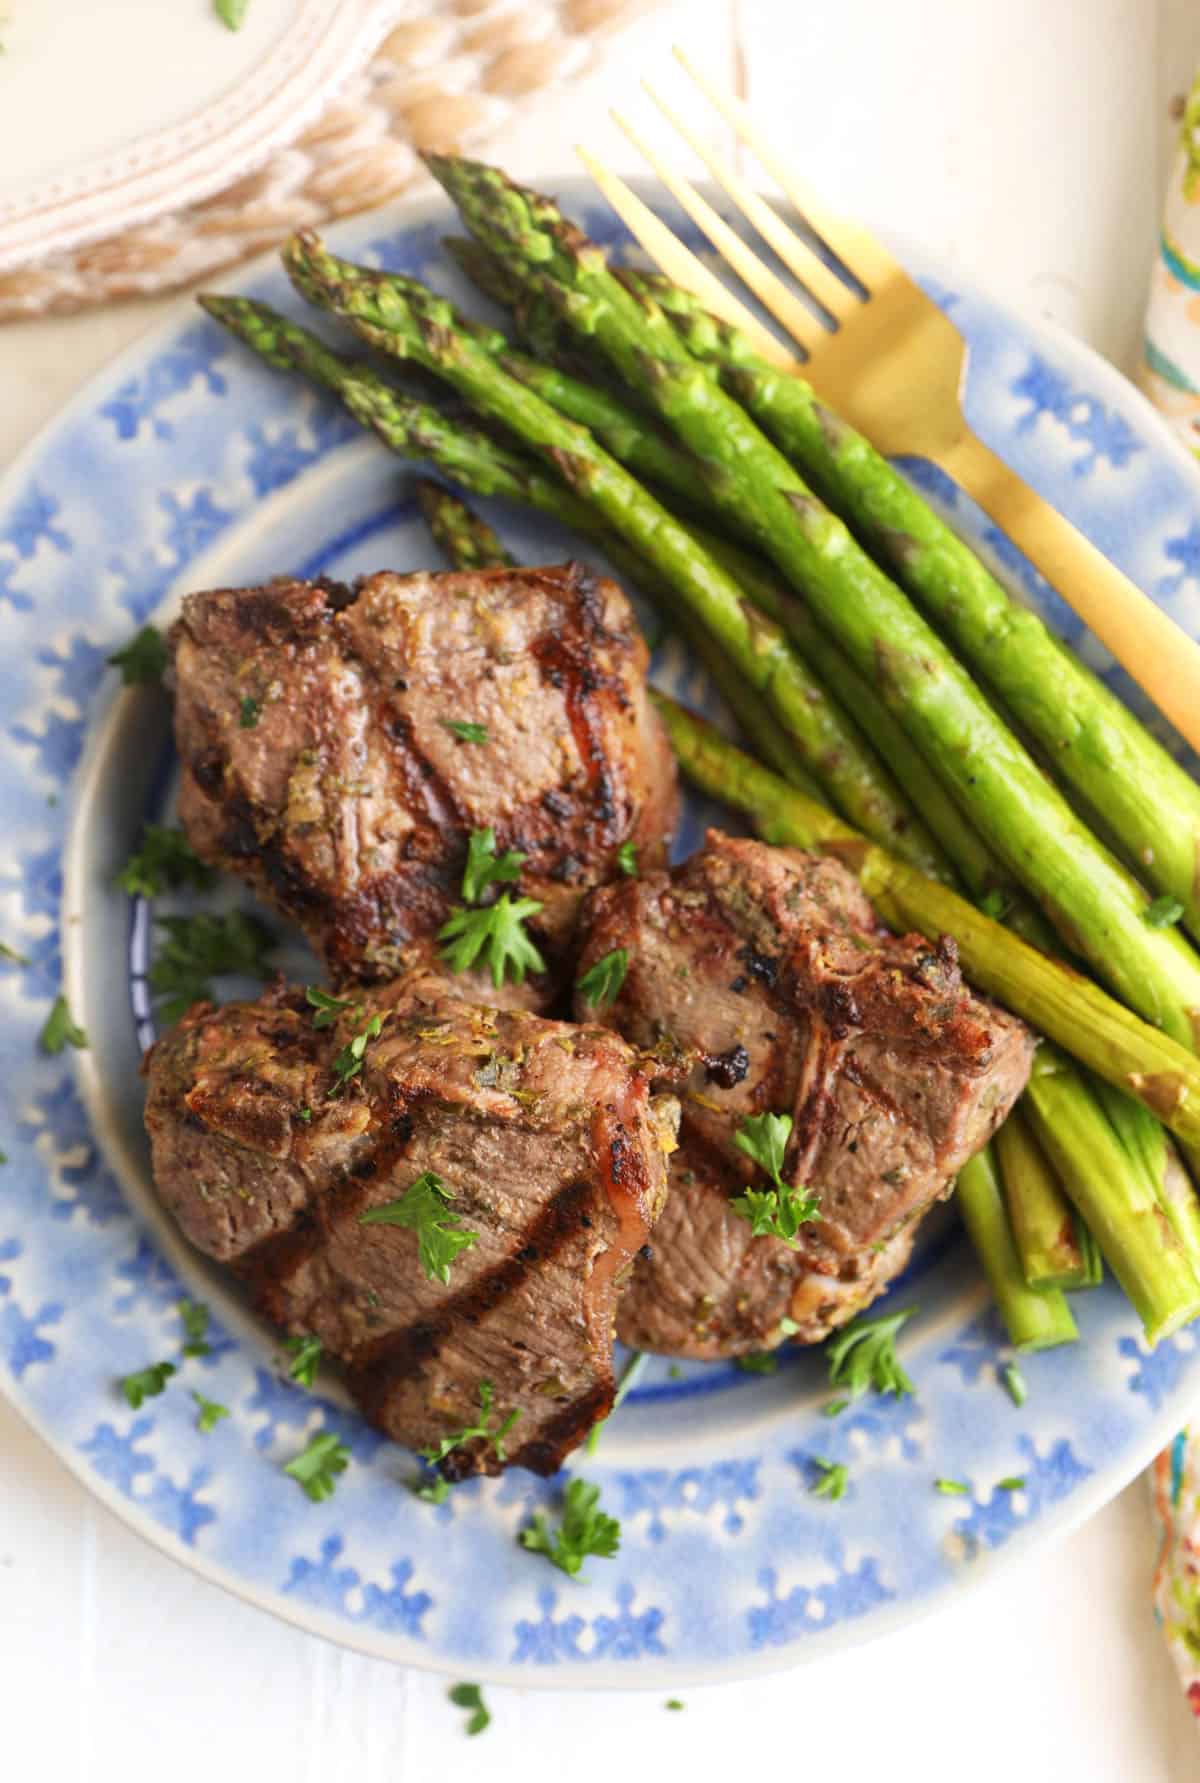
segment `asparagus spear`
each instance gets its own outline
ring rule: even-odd
[[[1085,1262],[1070,1209],[1054,1173],[1018,1107],[996,1133],[994,1145],[1009,1218],[1024,1277],[1030,1286],[1078,1287],[1084,1285],[1086,1275]]]
[[[1200,787],[1101,680],[1051,633],[1038,616],[1013,599],[966,544],[939,518],[907,480],[857,432],[826,408],[806,382],[769,366],[742,333],[707,314],[697,299],[664,280],[631,273],[632,282],[670,312],[687,347],[698,359],[718,369],[724,384],[819,487],[1005,701],[1012,714],[1043,746],[1057,776],[1072,785],[1117,841],[1131,864],[1159,891],[1178,900],[1193,934],[1200,937]]]
[[[455,567],[467,571],[514,567],[516,562],[493,529],[451,492],[432,480],[421,478],[416,485],[419,505],[434,540]]]
[[[1012,1342],[1020,1349],[1037,1350],[1076,1340],[1078,1333],[1072,1313],[1060,1288],[1035,1289],[1026,1282],[1008,1223],[991,1147],[986,1147],[964,1166],[957,1179],[956,1201],[977,1254],[984,1262],[988,1281]]]
[[[480,163],[433,156],[428,165],[457,203],[471,233],[524,269],[531,283],[560,300],[565,320],[602,350],[627,383],[639,389],[707,468],[707,489],[717,507],[740,516],[884,699],[929,761],[1069,941],[1128,1003],[1185,1045],[1196,1047],[1200,1017],[1200,962],[1179,933],[1151,927],[1144,919],[1150,901],[1137,881],[1096,841],[934,633],[739,406],[691,355],[660,308],[626,289],[609,270],[603,253],[566,222],[555,206]],[[637,526],[640,516],[613,513],[614,524]]]
[[[247,299],[206,295],[199,299],[211,315],[278,369],[295,370],[332,391],[364,427],[373,430],[398,456],[430,462],[474,494],[504,497],[540,511],[596,541],[614,566],[659,603],[667,594],[674,621],[683,624],[681,604],[660,574],[602,521],[596,510],[571,492],[557,477],[544,475],[535,462],[462,423],[450,421],[437,410],[403,394],[372,370],[331,351],[320,338],[263,304]],[[818,796],[808,763],[823,762],[840,778],[843,797],[850,776],[867,774],[866,751],[811,677],[793,711],[793,732],[781,730],[762,698],[762,675],[755,682],[741,676],[705,628],[689,618],[689,636],[740,723],[777,770],[792,783]],[[756,636],[765,635],[759,619],[747,621]]]

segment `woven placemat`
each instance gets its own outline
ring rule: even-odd
[[[0,275],[0,321],[67,312],[115,299],[164,292],[272,247],[293,229],[375,206],[425,177],[416,151],[476,149],[541,92],[589,71],[615,33],[661,0],[441,0],[419,0],[413,16],[391,31],[366,69],[351,80],[296,142],[272,154],[264,165],[215,196],[117,235]]]

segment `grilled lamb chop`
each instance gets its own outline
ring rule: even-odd
[[[638,1048],[700,1055],[684,1093],[684,1146],[674,1163],[667,1216],[656,1233],[652,1257],[639,1263],[619,1311],[618,1335],[639,1347],[696,1357],[737,1354],[782,1342],[784,1316],[799,1324],[801,1340],[816,1341],[875,1296],[907,1258],[914,1224],[1005,1117],[1028,1078],[1035,1042],[1025,1025],[964,987],[952,942],[895,937],[883,928],[855,881],[837,862],[710,832],[705,847],[681,867],[596,891],[580,972],[617,947],[628,950],[628,968],[620,993],[604,1017]],[[728,1202],[750,1182],[766,1183],[733,1140],[742,1119],[768,1111],[792,1114],[794,1123],[783,1176],[819,1197],[820,1218],[800,1227],[795,1250],[776,1237],[757,1238]]]
[[[301,992],[280,986],[252,1003],[196,1007],[149,1053],[147,1119],[157,1191],[192,1243],[246,1280],[258,1307],[292,1334],[312,1334],[347,1365],[349,1384],[364,1413],[391,1438],[414,1447],[433,1447],[480,1420],[482,1386],[488,1382],[496,1427],[514,1411],[520,1414],[506,1441],[509,1462],[549,1474],[613,1404],[612,1337],[617,1290],[661,1209],[679,1105],[653,1094],[642,1060],[612,1031],[470,1005],[436,976],[414,975],[364,992],[362,1003],[319,1028]],[[436,1172],[448,1197],[446,1215],[477,1236],[451,1263],[449,1285],[427,1277],[418,1260],[418,1232],[392,1223],[363,1223],[363,1215],[397,1201],[425,1172]],[[448,1477],[501,1470],[505,1457],[482,1437],[452,1449],[441,1465]],[[339,1087],[334,1061],[377,1012],[382,1031],[363,1048],[360,1071]]]
[[[546,1008],[570,944],[581,899],[589,888],[615,875],[620,845],[632,841],[643,865],[661,865],[676,815],[676,774],[666,739],[645,693],[646,648],[621,590],[577,563],[537,570],[373,575],[353,587],[281,580],[259,588],[192,593],[171,633],[176,740],[184,768],[179,812],[191,843],[202,859],[238,874],[303,928],[338,982],[393,977],[413,964],[459,897],[468,834],[491,826],[499,852],[512,847],[528,854],[516,891],[544,904],[529,930],[548,960],[550,984],[529,981],[526,1003]],[[463,740],[448,726],[484,725],[486,741]]]

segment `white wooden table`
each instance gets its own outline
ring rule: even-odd
[[[0,1401],[0,1773],[44,1783],[197,1783],[268,1775],[292,1783],[452,1783],[463,1777],[584,1783],[657,1771],[704,1783],[751,1765],[854,1780],[881,1775],[990,1782],[1180,1783],[1200,1775],[1200,1733],[1183,1706],[1148,1608],[1153,1536],[1143,1485],[1136,1484],[1082,1530],[961,1606],[871,1647],[768,1681],[688,1693],[685,1713],[666,1713],[660,1695],[488,1690],[495,1721],[483,1740],[466,1742],[442,1681],[342,1652],[266,1618],[159,1557],[88,1499],[78,1484]],[[516,174],[544,181],[572,165],[572,143],[584,137],[626,168],[636,164],[605,115],[611,101],[634,103],[637,74],[669,76],[667,46],[680,35],[714,68],[735,79],[829,197],[928,243],[999,294],[1068,326],[1126,367],[1134,357],[1170,132],[1167,109],[1200,53],[1200,8],[1191,0],[689,0],[647,20],[624,40],[608,72],[526,119],[495,152]],[[160,303],[8,329],[0,338],[0,464],[99,364],[167,309]]]

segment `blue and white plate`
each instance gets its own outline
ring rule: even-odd
[[[821,1357],[799,1354],[766,1379],[721,1366],[655,1364],[578,1471],[595,1480],[622,1527],[621,1551],[574,1582],[516,1545],[518,1529],[563,1486],[521,1474],[459,1486],[436,1508],[406,1490],[416,1464],[361,1423],[332,1377],[310,1394],[285,1380],[277,1345],[220,1274],[188,1250],[154,1203],[141,1124],[140,1050],[153,1031],[143,980],[153,916],[113,888],[145,817],[169,807],[174,772],[165,699],[155,691],[123,692],[105,658],[147,619],[165,623],[184,590],[290,573],[346,575],[433,562],[411,499],[410,473],[322,397],[263,367],[191,306],[88,386],[17,464],[0,491],[0,800],[7,843],[0,864],[0,938],[29,961],[0,968],[0,1078],[7,1160],[0,1170],[0,1379],[16,1405],[96,1494],[151,1541],[195,1570],[308,1629],[397,1661],[522,1682],[671,1685],[767,1670],[865,1638],[914,1617],[1096,1509],[1140,1469],[1200,1398],[1200,1348],[1188,1332],[1147,1353],[1129,1306],[1113,1285],[1075,1298],[1083,1342],[1022,1361],[1029,1400],[1015,1407],[999,1380],[1008,1353],[963,1239],[945,1222],[890,1303],[921,1303],[901,1346],[917,1391],[903,1400],[870,1398],[828,1421]],[[1193,632],[1200,635],[1200,498],[1196,476],[1141,397],[1087,350],[930,275],[929,284],[972,343],[968,410],[980,433]],[[340,250],[462,290],[438,244],[449,214],[436,201],[358,220],[333,232]],[[1064,608],[944,481],[918,465],[915,474],[1000,569],[1102,668],[1110,666]],[[180,1360],[178,1301],[186,1294],[213,1307],[212,1353],[183,1363],[165,1393],[133,1412],[116,1390],[117,1378],[160,1359]],[[333,1499],[313,1505],[280,1469],[319,1428],[335,1431],[353,1452]],[[543,522],[488,508],[513,548],[532,562],[566,556],[568,541]],[[36,1036],[61,985],[91,1044],[55,1058],[39,1053]],[[669,640],[654,662],[660,682],[715,711],[702,675]],[[838,1503],[812,1496],[814,1454],[849,1464],[849,1490]],[[618,236],[588,188],[567,182],[566,203],[596,236]],[[297,308],[280,271],[258,267],[240,288]],[[232,1412],[210,1435],[197,1431],[193,1388]],[[939,1496],[936,1476],[969,1481],[969,1496]],[[708,815],[692,806],[685,846]]]

